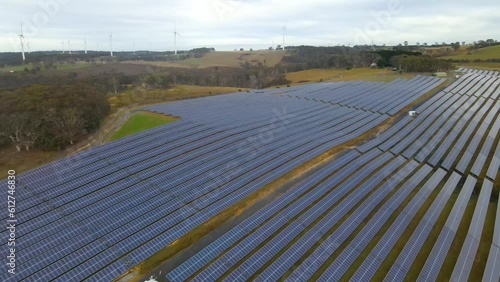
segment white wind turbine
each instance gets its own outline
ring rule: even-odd
[[[22,23],[21,26],[21,34],[19,36],[20,38],[21,48],[23,63],[25,60],[24,43],[24,41],[23,28]]]
[[[111,32],[109,36],[110,46],[110,53],[111,57],[113,57],[113,53],[112,42],[112,34]]]
[[[283,51],[285,51],[285,42],[286,28],[286,23],[283,27]]]
[[[64,42],[61,42],[62,48],[62,54],[66,53],[65,52],[64,46]]]
[[[70,42],[68,39],[68,49],[70,56],[71,54],[71,49]]]
[[[178,35],[181,36],[176,30],[176,26],[174,22],[174,32],[173,30],[174,37],[174,41],[175,55],[177,55],[177,48],[176,39]]]
[[[84,51],[86,55],[87,53],[87,43],[85,38],[84,40]]]

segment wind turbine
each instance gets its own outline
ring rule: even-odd
[[[62,48],[62,54],[66,53],[65,52],[64,46],[64,42],[61,42]]]
[[[84,40],[84,49],[86,55],[87,53],[87,43],[85,38]]]
[[[111,32],[109,36],[110,46],[110,54],[112,58],[113,56],[112,41],[112,34]]]
[[[70,56],[71,54],[71,49],[70,42],[68,39],[68,49]]]
[[[181,36],[176,30],[176,26],[174,22],[174,32],[173,30],[174,37],[174,41],[175,55],[177,55],[177,48],[176,41],[177,35]]]
[[[286,27],[286,23],[283,27],[283,51],[285,51],[285,41]]]
[[[21,34],[19,35],[20,39],[21,47],[22,55],[23,63],[25,60],[24,45],[24,41],[23,28],[21,23]]]

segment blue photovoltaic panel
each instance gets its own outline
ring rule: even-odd
[[[444,227],[441,232],[421,272],[418,279],[420,281],[436,280],[442,265],[446,257],[448,250],[452,243],[466,207],[472,193],[476,180],[473,176],[469,176],[466,181],[449,215]]]
[[[481,238],[484,223],[489,205],[490,196],[494,184],[486,179],[483,183],[470,226],[465,240],[451,276],[451,281],[468,281],[469,276],[473,263],[475,260],[476,254]]]

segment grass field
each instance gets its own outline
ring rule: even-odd
[[[490,70],[495,70],[500,71],[500,63],[490,62],[472,62],[468,63],[461,63],[456,65],[460,65],[458,66],[462,67],[477,69]]]
[[[144,111],[140,111],[133,114],[129,118],[116,133],[112,136],[111,141],[115,140],[131,135],[162,125],[177,121],[177,118],[160,114],[149,112]]]
[[[211,87],[205,86],[183,85],[176,85],[169,89],[161,90],[157,89],[153,90],[129,90],[118,95],[110,97],[108,100],[113,110],[124,107],[153,104],[158,103],[178,100],[194,98],[214,95],[238,92],[239,90],[244,91],[248,90],[244,88],[226,87]]]
[[[149,65],[161,67],[193,68],[204,68],[218,66],[232,67],[239,68],[241,63],[247,61],[251,63],[265,62],[267,66],[274,66],[280,62],[285,53],[281,51],[235,51],[230,51],[226,52],[214,52],[205,54],[202,58],[194,58],[183,60],[168,62],[131,61],[127,61],[123,63]]]
[[[463,60],[474,60],[478,59],[482,60],[493,59],[500,59],[500,45],[496,45],[498,46],[494,46],[482,48],[478,49],[479,50],[472,51],[470,55],[467,54],[467,50],[465,48],[461,48],[458,50],[452,53],[451,55],[442,57],[440,57],[444,59]]]
[[[96,65],[86,63],[77,63],[73,64],[58,64],[54,65],[58,68],[50,70],[46,70],[43,65],[44,64],[40,64],[41,72],[54,72],[61,71],[78,69],[91,67]],[[24,64],[26,65],[11,66],[1,67],[0,69],[0,73],[7,73],[11,71],[18,72],[20,72],[24,70],[24,68],[32,69],[34,65],[30,64]]]
[[[55,71],[62,70],[69,70],[85,68],[96,66],[95,64],[85,63],[79,63],[75,64],[58,64],[56,65],[57,69],[55,69]]]
[[[7,147],[0,150],[0,179],[7,177],[7,170],[15,170],[17,174],[21,173],[40,166],[53,161],[61,157],[61,153],[56,151],[44,151],[34,150],[27,152],[26,151],[16,152],[13,147]]]
[[[401,75],[396,72],[386,69],[358,68],[349,70],[331,69],[314,69],[296,72],[287,73],[287,77],[293,84],[306,83],[314,83],[322,81],[320,80],[327,82],[361,80],[386,82],[391,81],[397,78],[410,79],[416,74],[406,73]]]
[[[32,67],[32,65],[30,64],[25,64],[27,65],[10,66],[0,67],[0,73],[7,73],[11,71],[17,72],[22,71],[23,71],[25,67],[28,67],[30,70]]]

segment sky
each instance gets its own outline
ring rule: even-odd
[[[470,42],[491,38],[500,40],[500,19],[495,12],[500,10],[500,0],[455,1],[415,0],[311,0],[305,1],[247,0],[86,0],[0,0],[0,52],[17,52],[21,49],[19,37],[21,30],[32,51],[39,50],[59,50],[63,49],[83,50],[86,42],[88,50],[108,51],[110,47],[109,35],[112,34],[112,43],[114,51],[150,50],[157,51],[174,50],[174,29],[178,32],[177,47],[180,51],[200,47],[213,47],[217,50],[230,50],[242,48],[265,49],[273,45],[283,44],[283,34],[285,30],[285,45],[304,45],[325,46],[377,44],[395,45],[406,41],[410,44],[444,42]]]

